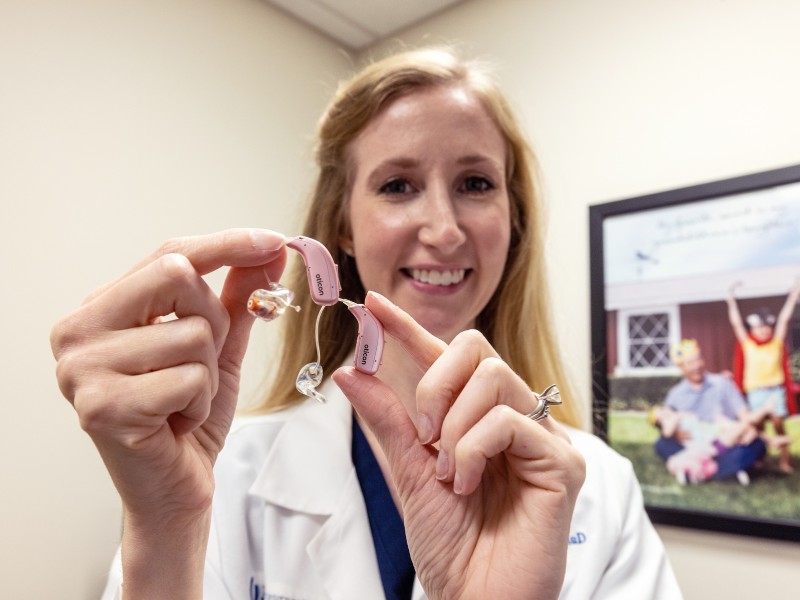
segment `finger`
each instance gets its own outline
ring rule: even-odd
[[[246,350],[251,328],[255,320],[247,309],[247,301],[253,290],[267,287],[270,281],[278,281],[284,269],[287,257],[285,253],[276,258],[267,268],[268,274],[260,267],[243,268],[239,267],[232,267],[227,276],[220,297],[222,303],[230,317],[230,327],[224,348],[220,357],[221,361],[233,364],[240,364]],[[290,315],[283,318],[292,318]]]
[[[174,313],[178,318],[198,314],[210,324],[217,351],[221,350],[229,325],[229,317],[223,305],[185,256],[178,254],[168,254],[133,273],[83,307],[79,312],[87,313],[82,325],[90,330],[120,330],[152,324],[153,318]]]
[[[207,321],[200,316],[190,316],[137,328],[110,332],[88,343],[78,345],[61,355],[56,368],[57,377],[62,392],[67,399],[72,401],[76,390],[82,382],[95,376],[104,376],[111,372],[126,375],[137,375],[169,368],[183,363],[202,362],[207,366],[212,378],[212,387],[215,392],[218,384],[217,356],[212,331]]]
[[[424,476],[419,467],[420,462],[431,462],[432,458],[429,450],[418,442],[415,428],[404,406],[393,390],[376,377],[363,374],[350,367],[342,367],[332,374],[333,379],[350,401],[357,412],[375,435],[389,462],[395,482],[400,487],[406,479],[410,469],[417,476]]]
[[[571,445],[572,443],[571,439],[566,429],[558,422],[557,418],[553,417],[553,413],[551,411],[551,416],[536,421],[540,426],[553,435],[557,436],[567,443]]]
[[[211,376],[205,363],[182,363],[170,368],[134,376],[115,376],[103,378],[94,378],[92,385],[82,386],[76,395],[74,404],[83,428],[94,438],[110,438],[127,447],[134,448],[165,426],[172,415],[179,415],[179,429],[175,434],[182,434],[194,429],[204,422],[209,412],[213,393]]]
[[[366,297],[365,304],[381,323],[385,332],[398,342],[423,372],[427,371],[447,347],[447,344],[430,333],[420,325],[409,315],[386,298],[378,293],[370,291]]]
[[[455,463],[451,459],[457,442],[477,423],[496,406],[504,405],[508,406],[518,413],[524,415],[532,411],[536,405],[535,397],[521,378],[512,371],[508,365],[498,358],[490,357],[481,361],[447,413],[442,424],[437,469],[437,478],[450,481],[455,474]]]
[[[268,283],[263,269],[254,267],[250,268],[242,268],[232,267],[227,275],[220,298],[230,318],[230,327],[217,363],[219,368],[220,388],[228,393],[218,395],[215,399],[205,426],[210,435],[218,441],[224,440],[233,420],[237,402],[240,379],[241,364],[247,348],[251,331],[255,318],[247,310],[247,298],[254,289],[265,287]],[[285,254],[272,264],[273,273],[269,275],[270,279],[278,279],[285,265]]]
[[[282,234],[265,229],[237,228],[205,235],[176,238],[164,243],[120,278],[94,291],[84,302],[89,302],[123,279],[163,256],[170,254],[180,254],[186,257],[201,276],[224,266],[256,266],[268,264],[277,257],[285,254],[284,244],[286,239]]]
[[[454,492],[465,495],[471,494],[478,487],[489,460],[503,453],[509,462],[509,466],[520,479],[544,489],[552,485],[555,492],[563,486],[564,477],[560,476],[559,472],[575,470],[575,473],[569,473],[570,478],[581,479],[577,464],[580,460],[569,444],[559,437],[552,435],[542,426],[507,406],[500,405],[493,408],[460,439],[454,453],[455,463]]]
[[[439,439],[442,423],[451,406],[483,360],[499,357],[494,349],[480,332],[472,329],[458,334],[451,343],[423,375],[417,387],[416,396],[417,419],[419,426],[419,438],[422,443],[431,443]]]

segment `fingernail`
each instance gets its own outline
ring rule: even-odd
[[[463,491],[463,482],[461,477],[459,473],[456,473],[454,478],[453,489],[454,493],[461,495]]]
[[[250,235],[253,248],[261,250],[273,251],[281,248],[285,244],[285,239],[282,234],[268,230],[258,229],[250,230]]]
[[[419,440],[422,444],[426,444],[430,443],[433,437],[433,429],[431,421],[427,415],[419,414],[418,417],[418,432]]]
[[[444,450],[440,450],[437,460],[436,471],[436,478],[439,480],[443,480],[447,477],[449,470],[449,463],[447,454]]]

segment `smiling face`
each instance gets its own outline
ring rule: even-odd
[[[679,367],[683,375],[690,384],[697,386],[701,385],[705,378],[705,364],[702,355],[698,354],[688,357],[679,365]]]
[[[760,324],[749,329],[753,338],[757,341],[763,343],[767,342],[771,340],[774,334],[774,330],[772,326],[765,324]]]
[[[459,87],[430,87],[399,98],[387,105],[349,146],[350,176],[351,185],[348,209],[351,237],[341,239],[342,247],[352,246],[363,288],[383,294],[412,315],[426,329],[448,342],[459,332],[472,327],[497,288],[504,269],[510,241],[510,205],[506,182],[507,149],[502,135],[476,96]]]

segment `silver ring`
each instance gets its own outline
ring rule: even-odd
[[[525,415],[527,417],[535,421],[539,421],[549,416],[551,406],[559,406],[562,402],[560,392],[557,386],[554,384],[549,386],[540,394],[532,392],[534,396],[537,400],[537,404],[533,411]]]

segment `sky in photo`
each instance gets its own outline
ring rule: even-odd
[[[603,222],[605,285],[650,281],[730,271],[796,264],[800,270],[800,182],[722,198],[610,217]]]

